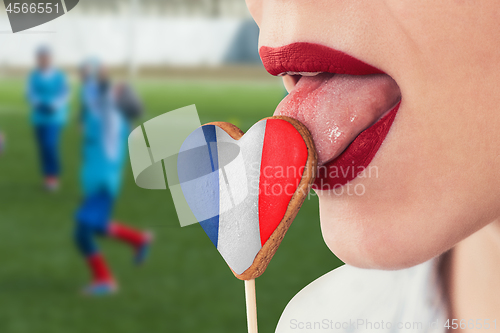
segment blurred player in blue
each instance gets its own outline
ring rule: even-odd
[[[130,129],[128,114],[136,112],[134,108],[139,109],[138,99],[132,96],[121,86],[113,86],[106,69],[94,61],[85,64],[81,71],[82,78],[81,99],[81,113],[80,117],[83,133],[83,166],[81,172],[81,178],[84,198],[76,214],[75,240],[78,248],[86,260],[92,274],[92,281],[89,286],[84,289],[84,293],[90,295],[103,295],[112,293],[117,290],[117,284],[95,242],[95,235],[115,238],[128,243],[134,251],[134,263],[138,265],[144,261],[152,241],[152,235],[148,232],[137,231],[116,221],[112,220],[112,211],[120,188],[123,166],[127,150],[127,142]]]
[[[60,70],[53,67],[51,50],[47,46],[43,46],[38,49],[36,54],[37,66],[29,76],[27,90],[28,100],[31,107],[31,121],[35,130],[35,135],[38,147],[41,164],[41,169],[44,179],[44,183],[47,190],[52,191],[57,190],[59,186],[60,168],[59,144],[62,129],[67,120],[69,92],[66,75]]]

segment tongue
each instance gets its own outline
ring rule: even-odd
[[[316,146],[319,164],[324,164],[337,157],[363,131],[372,125],[397,104],[401,97],[399,88],[395,81],[387,75],[382,74],[358,76],[323,73],[312,77],[303,76],[291,92],[277,107],[275,115],[282,115],[294,118],[302,122],[310,131]]]

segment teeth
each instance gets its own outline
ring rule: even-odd
[[[289,72],[284,72],[279,74],[278,76],[292,75],[309,76],[315,76],[324,72],[301,72],[287,71]]]

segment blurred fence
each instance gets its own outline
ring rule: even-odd
[[[246,7],[245,1],[241,0],[136,0],[140,1],[140,5],[143,12],[165,15],[195,15],[217,17],[249,17]],[[107,10],[114,12],[121,9],[125,9],[135,0],[81,0],[80,10],[87,11],[100,10],[98,11]]]
[[[110,13],[115,14],[121,12],[127,12],[131,6],[134,7],[138,5],[142,12],[152,14],[182,16],[197,16],[224,17],[237,17],[244,18],[249,16],[246,6],[245,1],[241,0],[80,0],[78,5],[75,10],[80,12],[89,13]],[[0,5],[0,12],[5,12],[5,8]]]
[[[76,66],[86,57],[95,56],[112,66],[148,67],[161,66],[215,66],[227,63],[259,63],[257,50],[258,28],[251,20],[246,10],[244,1],[222,0],[161,0],[81,0],[76,9],[61,17],[41,26],[14,35],[7,33],[10,27],[5,11],[0,12],[0,68],[23,68],[33,65],[33,52],[39,44],[49,44],[54,50],[58,63],[65,66]]]

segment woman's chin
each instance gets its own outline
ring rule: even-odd
[[[398,251],[390,241],[381,241],[375,242],[372,240],[368,241],[364,241],[358,237],[356,232],[352,232],[352,236],[349,236],[350,231],[344,231],[342,238],[331,236],[340,232],[334,228],[329,227],[330,222],[322,222],[323,237],[328,248],[343,262],[354,267],[369,269],[394,270],[408,268],[417,265],[433,258],[433,255],[428,255],[419,252],[415,253],[409,253],[405,249]]]
[[[323,237],[326,244],[335,255],[346,264],[361,268],[391,270],[402,269],[414,266],[429,260],[447,250],[452,242],[429,242],[430,238],[423,237],[410,226],[418,226],[418,220],[411,221],[402,217],[398,218],[390,214],[382,216],[377,214],[371,215],[353,211],[349,211],[349,204],[331,205],[330,198],[325,198],[325,195],[320,194],[320,204],[321,226]]]

